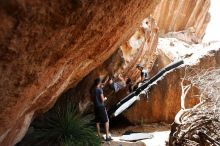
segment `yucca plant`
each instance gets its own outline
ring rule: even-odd
[[[52,146],[96,146],[100,145],[100,141],[99,137],[97,137],[94,131],[94,128],[89,125],[91,120],[90,119],[91,116],[83,116],[77,112],[76,108],[70,103],[66,103],[68,104],[65,106],[58,106],[51,112],[33,124],[34,130],[34,132],[30,134],[28,140],[32,139],[31,145]]]

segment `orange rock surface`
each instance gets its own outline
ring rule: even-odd
[[[197,69],[211,69],[220,67],[220,44],[219,46],[215,46],[217,50],[216,51],[212,51],[208,54],[202,57],[199,62],[195,64],[191,64],[191,66],[187,66],[179,68],[174,71],[169,73],[161,80],[155,85],[150,88],[148,92],[147,96],[141,96],[140,101],[138,101],[130,108],[123,115],[132,123],[142,123],[163,122],[172,123],[176,114],[180,110],[181,96],[181,82],[185,75],[185,74],[189,74],[192,70],[194,71]],[[151,76],[155,74],[162,68],[171,62],[171,58],[164,53],[165,52],[160,52],[158,57],[151,72]],[[195,87],[192,87],[189,91],[186,97],[185,101],[185,105],[188,109],[192,107],[199,102],[199,99],[195,96],[199,94],[199,90]],[[207,47],[205,44],[200,46],[202,49],[202,46],[209,48],[209,43]],[[175,43],[171,45],[178,47]],[[192,47],[191,49],[197,49]],[[186,68],[188,68],[186,72]]]
[[[156,20],[157,24],[160,29],[160,33],[163,34],[170,32],[175,32],[184,30],[191,29],[191,33],[197,37],[200,41],[201,43],[201,38],[205,35],[205,30],[210,19],[210,15],[208,12],[210,5],[210,0],[184,0],[180,1],[176,0],[162,0],[155,10],[152,14],[152,17]]]
[[[156,6],[159,0],[137,0],[95,1],[93,2],[88,0],[84,1],[73,0],[53,1],[38,0],[32,1],[27,0],[17,1],[0,1],[0,15],[1,19],[0,30],[0,44],[1,48],[0,55],[0,102],[0,145],[9,146],[13,145],[19,141],[25,133],[33,117],[37,112],[46,111],[55,103],[58,96],[70,87],[76,85],[81,79],[111,56],[116,49],[133,34],[136,28],[141,22]]]
[[[25,134],[30,123],[37,114],[44,112],[51,108],[61,94],[77,85],[80,92],[74,92],[76,101],[79,102],[82,109],[86,108],[89,96],[83,91],[89,89],[90,82],[98,75],[104,76],[109,72],[116,74],[122,72],[127,75],[136,80],[139,74],[135,67],[136,63],[142,63],[147,69],[151,70],[155,64],[157,57],[156,51],[159,32],[163,34],[172,31],[178,31],[193,28],[192,31],[200,40],[203,36],[208,20],[209,16],[207,12],[209,7],[209,0],[193,1],[190,7],[190,1],[147,0],[117,0],[113,1],[109,0],[105,1],[75,0],[50,1],[40,0],[31,1],[27,0],[17,1],[10,0],[6,1],[0,1],[0,16],[1,20],[0,27],[0,112],[0,145],[9,146],[13,145],[20,141]],[[146,122],[170,119],[156,114],[158,112],[151,112],[153,118]],[[160,98],[165,89],[157,93]],[[160,101],[155,101],[153,107],[157,104],[161,106]],[[166,85],[166,81],[161,86],[162,89]],[[133,115],[126,115],[130,120]],[[178,78],[179,74],[173,76]],[[148,17],[151,13],[153,17]],[[136,106],[131,110],[136,110]],[[166,61],[161,58],[162,62]],[[170,91],[168,95],[173,93]],[[144,104],[141,108],[145,108]]]
[[[134,81],[139,78],[140,74],[136,67],[136,63],[140,63],[150,70],[152,67],[157,57],[156,52],[157,45],[158,39],[158,28],[155,22],[152,18],[148,18],[143,21],[144,25],[140,26],[132,36],[131,38],[118,48],[118,50],[106,61],[102,65],[98,67],[94,70],[88,75],[78,84],[76,89],[74,88],[67,91],[68,96],[78,103],[81,111],[86,110],[91,103],[90,99],[90,95],[89,91],[92,85],[95,78],[100,77],[103,79],[108,75],[112,75],[115,77],[115,81],[119,81],[117,78],[118,74],[122,74],[123,77],[130,77]],[[109,99],[107,103],[107,107],[109,107],[128,94],[125,89],[113,95],[112,90],[104,88],[105,94]]]

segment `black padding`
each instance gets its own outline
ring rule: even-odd
[[[138,88],[124,98],[116,104],[109,109],[108,112],[109,116],[111,117],[112,114],[121,106],[129,100],[135,96],[139,95],[142,91],[148,87],[151,87],[155,81],[156,81],[161,77],[167,72],[183,64],[184,62],[185,61],[181,60],[170,64],[162,69],[155,75],[152,78],[145,82]]]
[[[108,111],[109,116],[110,115],[114,113],[120,106],[129,100],[133,97],[135,96],[135,92],[133,92],[131,93],[125,97],[116,104],[111,107]]]
[[[170,64],[164,68],[167,72],[168,71],[179,66],[183,64],[184,62],[185,61],[181,60]]]

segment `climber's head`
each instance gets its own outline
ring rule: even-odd
[[[112,84],[113,82],[114,77],[110,75],[108,81],[109,84]]]
[[[95,79],[94,82],[94,86],[97,87],[101,85],[101,78],[99,77]]]

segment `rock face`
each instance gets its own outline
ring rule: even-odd
[[[152,70],[151,69],[151,74],[154,74],[158,72],[158,70],[170,63],[175,57],[167,52],[162,52],[167,46],[171,50],[186,50],[184,51],[191,50],[195,50],[199,51],[195,54],[190,53],[185,56],[190,56],[185,59],[187,65],[167,74],[164,78],[151,88],[148,93],[148,96],[142,97],[140,101],[138,101],[130,108],[123,114],[130,122],[135,123],[141,123],[162,122],[166,122],[170,123],[174,121],[173,120],[176,114],[180,109],[180,103],[181,103],[180,99],[182,90],[181,89],[181,82],[184,77],[185,73],[190,73],[193,69],[194,72],[197,69],[208,69],[220,67],[220,43],[214,43],[198,45],[190,45],[185,43],[181,41],[175,41],[164,38],[163,41],[167,41],[168,46],[164,42],[157,47],[164,47],[159,49],[160,53],[156,62]],[[192,107],[200,101],[196,96],[199,92],[197,88],[191,88],[188,93],[185,100],[185,104],[187,108]],[[205,52],[209,48],[211,48],[210,51]],[[182,58],[181,54],[179,52],[179,57]],[[186,68],[188,68],[187,72],[185,72]],[[198,53],[203,52],[205,53]]]
[[[205,30],[210,19],[210,15],[208,12],[210,5],[210,0],[184,0],[180,1],[174,0],[162,0],[155,10],[152,14],[152,17],[156,20],[157,24],[160,29],[160,33],[163,34],[170,32],[175,32],[190,29],[191,34],[197,37],[199,39],[196,41],[200,42],[205,33]]]
[[[146,18],[142,23],[142,25],[127,42],[120,46],[121,51],[122,49],[121,59],[119,60],[124,60],[118,68],[118,71],[115,67],[113,72],[110,68],[114,63],[109,63],[113,61],[109,61],[107,69],[104,74],[100,75],[105,76],[107,72],[116,76],[120,72],[125,76],[129,76],[132,80],[136,80],[139,76],[139,72],[135,67],[137,63],[141,63],[143,65],[150,71],[152,68],[158,56],[157,50],[156,50],[159,34],[164,37],[170,37],[177,38],[188,43],[200,43],[205,31],[205,29],[209,21],[209,17],[208,10],[210,6],[210,0],[202,1],[193,1],[191,6],[191,1],[181,1],[183,2],[174,1],[162,0],[156,8],[150,17]],[[124,90],[114,95],[106,94],[112,98],[110,102],[109,100],[108,106],[110,106],[117,101],[122,98],[127,94]],[[95,78],[94,72],[83,84],[87,83]],[[83,99],[88,99],[89,94],[88,93],[81,99],[87,104],[79,104],[82,105],[87,105],[88,101]],[[100,72],[100,69],[97,69],[96,72]],[[100,74],[96,73],[96,78]],[[160,60],[165,62],[164,58]],[[169,24],[172,20],[172,25]],[[99,68],[103,69],[103,66]],[[167,64],[170,60],[166,62]],[[79,94],[75,94],[80,96]],[[172,12],[175,11],[175,13]]]
[[[47,110],[53,105],[59,95],[70,87],[76,85],[82,78],[112,55],[119,46],[131,36],[142,20],[152,12],[159,0],[145,0],[147,1],[138,0],[96,1],[92,2],[88,0],[84,1],[69,0],[57,1],[46,1],[42,0],[30,1],[26,0],[20,1],[10,1],[0,1],[0,14],[1,18],[0,31],[0,44],[1,48],[0,55],[0,81],[0,98],[1,102],[0,107],[0,145],[8,146],[13,145],[21,139],[34,115],[39,112]]]
[[[152,16],[147,18],[143,21],[142,25],[127,42],[120,46],[121,51],[122,49],[121,57],[122,58],[118,60],[123,60],[121,64],[115,68],[113,64],[114,64],[116,58],[103,66],[96,70],[80,84],[84,85],[77,88],[82,88],[85,84],[90,82],[96,77],[100,75],[104,76],[108,73],[116,75],[120,72],[125,76],[129,76],[134,82],[139,76],[139,72],[135,67],[137,63],[143,64],[150,72],[151,76],[156,73],[159,69],[163,67],[172,61],[172,59],[167,57],[162,51],[157,52],[157,43],[159,34],[164,37],[168,37],[177,38],[183,41],[191,44],[200,42],[205,32],[205,29],[208,23],[209,19],[208,9],[210,5],[210,0],[202,1],[184,1],[180,2],[174,1],[162,0],[155,10],[152,14]],[[147,103],[149,106],[151,103],[150,111],[157,110],[157,112],[149,112],[147,117],[149,116],[153,117],[149,120],[145,120],[145,122],[165,121],[170,122],[172,121],[176,113],[179,110],[180,106],[173,107],[180,102],[179,99],[173,100],[174,94],[178,98],[181,92],[179,87],[175,86],[175,90],[169,89],[165,89],[170,83],[171,78],[175,78],[172,80],[176,80],[176,83],[180,83],[180,79],[183,75],[183,71],[172,73],[176,75],[168,75],[170,79],[166,79],[160,82],[167,82],[160,86],[160,87],[164,89],[155,88],[153,93],[149,93],[151,97],[155,93],[157,94],[153,97],[157,96],[163,98],[161,94],[167,92],[167,97],[170,96],[170,100],[174,102],[167,105],[161,103],[164,101],[156,101]],[[111,97],[107,103],[107,106],[110,107],[122,98],[127,95],[126,89],[114,94],[110,94],[106,93],[106,97]],[[74,98],[83,97],[80,103],[80,107],[85,106],[81,109],[85,109],[89,102],[88,100],[84,100],[89,98],[88,88],[82,97],[79,89],[77,94],[73,95]],[[195,104],[199,101],[191,96],[198,92],[195,88],[188,94],[192,94],[187,101],[189,107]],[[138,115],[135,119],[131,113],[136,113],[132,111],[125,114],[128,116],[131,122],[137,123],[139,119],[146,118],[146,116]],[[165,118],[162,114],[164,113],[159,114],[161,109],[156,107],[161,106],[159,107],[167,106],[166,110],[171,110],[167,113]],[[138,110],[141,114],[141,110],[146,108],[146,104],[143,108],[139,107],[134,109]],[[100,68],[104,69],[105,71],[100,71]],[[157,59],[157,63],[155,64],[156,59]],[[175,81],[174,82],[170,84],[175,84]],[[93,74],[96,72],[96,75]],[[132,118],[135,120],[131,120]]]
[[[117,82],[117,75],[121,73],[124,77],[129,76],[133,81],[139,77],[139,73],[136,67],[136,63],[141,63],[147,67],[147,68],[151,69],[156,59],[156,50],[158,39],[158,28],[156,25],[154,20],[150,18],[143,20],[143,23],[126,43],[119,47],[113,55],[101,65],[95,69],[88,75],[78,84],[76,88],[72,88],[68,90],[65,94],[63,94],[61,98],[64,97],[69,97],[78,104],[81,111],[88,109],[90,104],[91,104],[90,95],[89,91],[92,85],[95,78],[100,77],[103,79],[108,75],[112,75],[116,77]],[[105,96],[110,97],[107,104],[109,107],[115,103],[121,98],[127,94],[126,89],[119,92],[115,94],[110,90],[105,88]],[[82,91],[83,88],[83,93]]]
[[[0,15],[1,19],[0,30],[0,110],[0,145],[9,146],[16,144],[24,136],[31,121],[38,114],[46,111],[51,108],[61,94],[69,89],[79,85],[73,90],[81,89],[76,92],[74,91],[75,97],[83,110],[88,102],[88,93],[82,94],[90,86],[86,84],[98,75],[104,76],[110,72],[117,74],[121,72],[135,80],[139,74],[135,68],[136,63],[142,63],[147,69],[151,70],[157,58],[156,53],[156,49],[159,32],[166,33],[172,31],[180,31],[192,27],[197,37],[202,38],[207,23],[208,17],[207,10],[209,6],[209,0],[193,1],[193,5],[189,6],[190,2],[161,0],[160,5],[155,9],[160,0],[136,0],[96,1],[92,2],[89,0],[66,0],[60,1],[56,0],[52,1],[39,0],[31,1],[27,0],[17,1],[10,0],[6,1],[0,1]],[[151,13],[159,25],[159,29],[152,17],[148,17]],[[172,7],[176,10],[175,15],[172,14]],[[167,18],[173,18],[172,19],[172,25],[168,25],[171,20]],[[182,21],[182,17],[187,18]],[[165,14],[166,20],[163,19]],[[162,12],[160,8],[164,8]]]

